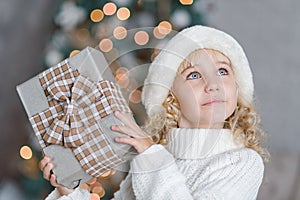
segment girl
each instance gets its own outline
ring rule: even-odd
[[[131,136],[116,138],[116,142],[130,144],[140,153],[130,162],[130,170],[125,180],[121,182],[120,189],[114,195],[114,199],[143,199],[161,199],[165,200],[172,199],[256,199],[263,177],[264,167],[263,161],[268,161],[268,152],[261,147],[261,139],[263,132],[259,127],[259,121],[253,107],[253,85],[252,74],[247,59],[241,46],[229,35],[221,31],[211,28],[198,25],[183,30],[173,37],[155,59],[151,65],[143,88],[142,99],[149,117],[147,124],[143,130],[136,124],[132,117],[124,113],[118,112],[114,114],[123,122],[124,126],[112,126],[112,130]],[[81,189],[71,190],[56,183],[56,175],[49,173],[53,167],[50,158],[46,157],[40,162],[45,177],[57,188],[46,198],[63,200],[74,199],[89,199],[89,192]]]

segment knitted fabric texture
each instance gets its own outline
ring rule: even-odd
[[[177,152],[175,156],[171,146],[165,148],[161,145],[155,144],[142,153],[135,157],[131,163],[131,169],[125,180],[123,180],[120,186],[120,190],[114,194],[114,200],[149,200],[160,199],[169,200],[180,199],[191,200],[200,199],[209,200],[213,199],[232,200],[255,200],[263,178],[264,166],[261,158],[258,153],[251,149],[242,147],[234,142],[231,135],[226,131],[214,129],[174,129],[170,134],[171,143],[176,146]],[[82,191],[76,190],[66,198],[66,196],[58,198],[60,200],[88,200],[90,195],[86,192],[83,199]],[[204,139],[215,143],[210,150],[204,146],[205,144],[200,141]],[[192,141],[198,143],[200,147],[192,145],[188,148],[182,145]],[[50,200],[57,199],[57,192],[55,191],[45,200]],[[195,151],[197,148],[198,154],[193,153],[193,157],[187,158],[183,156]],[[157,163],[154,165],[147,165],[150,163]],[[217,138],[213,135],[219,135]],[[146,165],[141,163],[149,163]],[[78,198],[75,194],[78,193]],[[183,143],[180,141],[185,140]]]

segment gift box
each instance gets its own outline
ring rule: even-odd
[[[131,159],[136,152],[130,145],[118,143],[114,141],[114,137],[125,136],[122,134],[111,131],[110,126],[122,124],[118,119],[114,117],[113,112],[118,110],[131,113],[118,85],[114,82],[114,78],[105,58],[101,52],[91,47],[87,47],[79,53],[46,70],[27,81],[17,86],[17,90],[25,109],[36,136],[45,154],[53,158],[53,162],[55,166],[53,170],[57,177],[57,182],[70,188],[74,188],[82,183],[86,182],[93,177],[98,177],[107,171],[117,167]]]

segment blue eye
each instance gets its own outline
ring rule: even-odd
[[[188,81],[189,80],[193,79],[197,79],[201,78],[201,75],[197,72],[193,72],[191,73],[187,76]]]
[[[224,76],[222,75],[228,75],[228,73],[227,69],[223,68],[220,68],[218,71],[218,75]]]

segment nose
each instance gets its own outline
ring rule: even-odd
[[[219,77],[214,77],[216,78],[210,78],[206,80],[205,87],[205,92],[209,93],[214,92],[218,92],[221,88],[222,81],[221,80]]]

